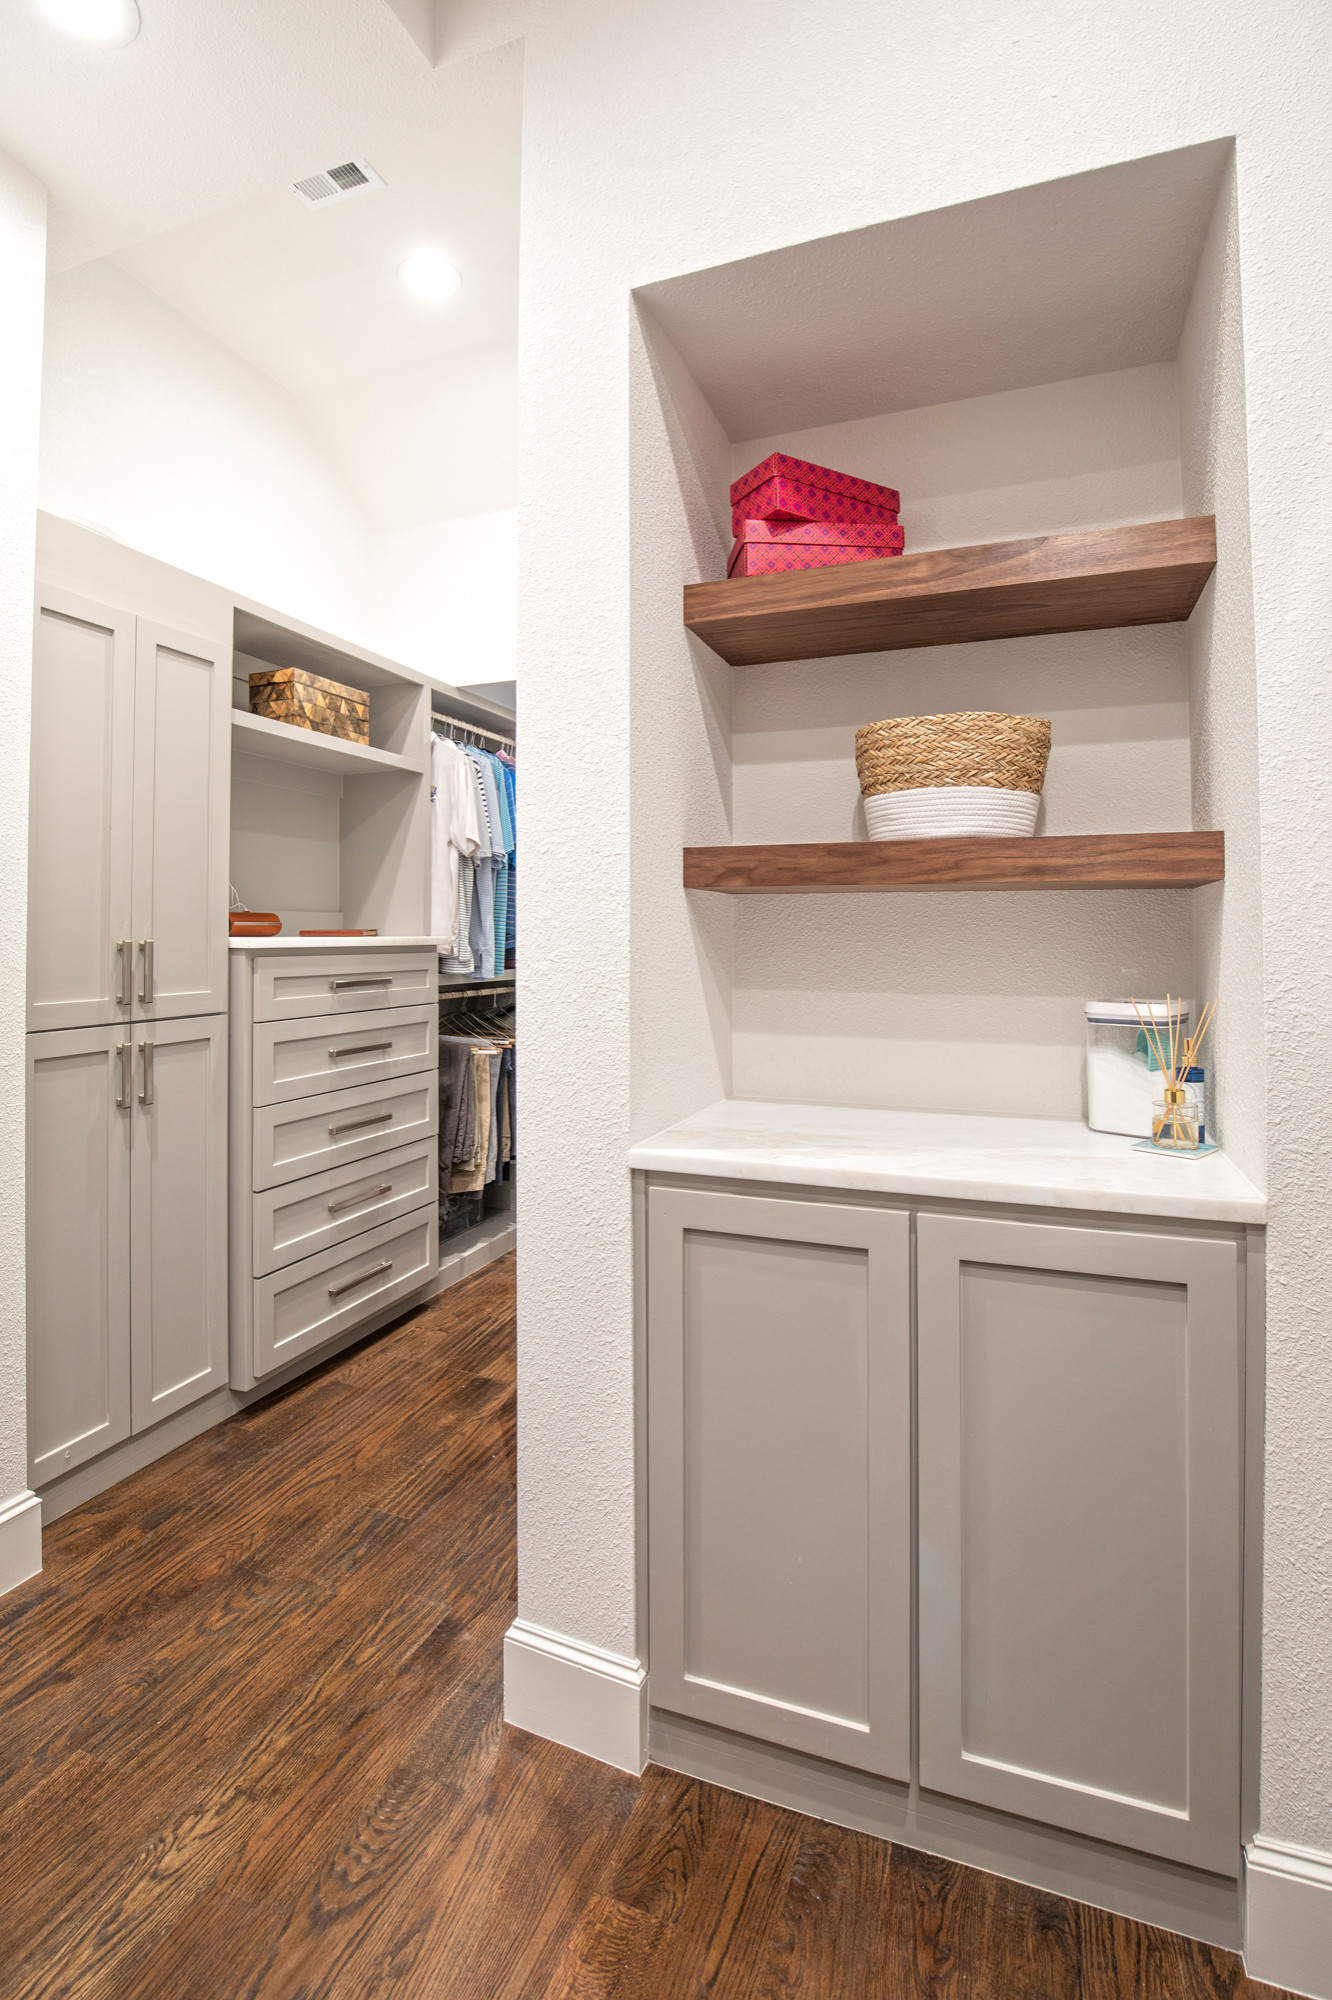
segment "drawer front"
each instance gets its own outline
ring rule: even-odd
[[[256,1023],[253,1034],[253,1101],[256,1105],[276,1103],[437,1067],[437,1005],[428,1003],[359,1013],[349,1021],[328,1017]]]
[[[438,1213],[434,1204],[362,1234],[351,1242],[307,1258],[276,1273],[254,1280],[254,1370],[260,1378],[342,1333],[425,1285],[438,1271]]]
[[[308,1256],[333,1248],[366,1230],[438,1200],[438,1144],[433,1133],[414,1144],[375,1156],[370,1162],[341,1167],[253,1195],[254,1276],[264,1276]]]
[[[430,949],[383,951],[358,950],[300,953],[256,953],[253,962],[253,1020],[274,1021],[317,1015],[353,1014],[377,1009],[438,1001],[438,954]]]
[[[438,1072],[433,1069],[387,1083],[362,1085],[277,1105],[256,1106],[253,1111],[253,1186],[258,1191],[347,1163],[358,1161],[436,1133],[438,1117]]]

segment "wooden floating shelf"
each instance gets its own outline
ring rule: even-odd
[[[944,550],[811,570],[690,585],[684,588],[684,623],[733,666],[1187,620],[1216,564],[1215,523],[1211,516]]]
[[[1188,888],[1224,879],[1224,834],[1219,831],[1069,836],[939,838],[897,841],[706,847],[684,849],[684,887],[733,894],[1032,889]]]

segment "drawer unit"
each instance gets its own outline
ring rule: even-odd
[[[433,1069],[391,1082],[356,1086],[278,1105],[253,1107],[253,1189],[266,1189],[347,1162],[356,1161],[436,1132],[438,1117],[438,1071]]]
[[[253,1270],[256,1277],[267,1275],[293,1262],[338,1245],[368,1230],[438,1199],[438,1144],[433,1133],[419,1141],[373,1157],[369,1162],[345,1166],[253,1194]]]
[[[438,1270],[438,1212],[435,1204],[356,1236],[355,1241],[309,1257],[253,1282],[254,1369],[259,1377],[271,1372],[424,1286]]]
[[[305,1017],[296,1020],[256,1023],[253,1039],[253,1100],[256,1105],[272,1104],[437,1067],[437,1005],[426,1003],[361,1012],[348,1022],[336,1017]]]
[[[437,955],[429,949],[392,945],[323,951],[236,952],[232,964],[231,1285],[231,1383],[240,1390],[252,1388],[370,1322],[377,1323],[429,1284],[438,1271],[438,1070]]]
[[[255,953],[252,1002],[254,1022],[278,1021],[316,1015],[354,1014],[390,1007],[437,1002],[438,956],[432,949],[376,952],[352,950],[311,953]]]

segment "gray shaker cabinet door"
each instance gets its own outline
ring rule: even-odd
[[[231,660],[225,648],[139,620],[137,624],[134,740],[133,875],[134,1012],[136,1019],[157,1019],[225,1012],[228,1004],[228,868]]]
[[[33,1030],[68,1029],[107,1024],[130,1018],[131,862],[131,804],[134,707],[134,618],[45,586],[38,590],[34,639],[30,768],[27,1026]]]
[[[130,1435],[129,1271],[130,1117],[127,1083],[128,1028],[105,1027],[36,1034],[27,1039],[27,1351],[29,1479],[37,1488]]]
[[[652,1701],[658,1706],[895,1779],[907,1780],[910,1763],[910,1463],[909,1220],[902,1212],[654,1186],[650,1193],[648,1262]]]
[[[227,1179],[227,1016],[136,1024],[133,1041],[133,1118],[131,1230],[133,1430],[138,1433],[228,1381]]]
[[[933,1790],[1232,1876],[1239,1867],[1240,1342],[1237,1246],[1232,1242],[923,1213],[918,1219],[920,1783]]]

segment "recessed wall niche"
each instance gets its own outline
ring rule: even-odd
[[[701,1103],[725,1074],[736,1097],[1055,1117],[1082,1116],[1083,1001],[1124,991],[1219,996],[1217,1120],[1229,1150],[1260,1178],[1262,1072],[1254,966],[1257,925],[1253,681],[1233,146],[1220,140],[658,281],[635,294],[650,396],[632,491],[636,601],[647,605],[634,658],[635,741],[645,757],[662,736],[663,672],[693,696],[693,760],[735,844],[864,839],[853,752],[856,727],[887,715],[995,708],[1050,717],[1053,743],[1039,828],[1043,834],[1226,830],[1226,882],[1201,889],[795,896],[692,898],[690,939],[708,1026],[695,1061]],[[899,487],[908,552],[1215,513],[1219,567],[1188,622],[729,668],[678,626],[661,633],[666,593],[651,568],[653,549],[681,552],[672,584],[722,578],[730,539],[728,482],[774,449]],[[643,945],[641,1015],[653,1018],[653,984],[669,976]],[[642,867],[679,870],[678,854],[652,854],[646,827],[637,846]]]

